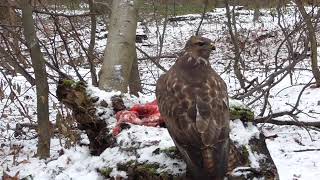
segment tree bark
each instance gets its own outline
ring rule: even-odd
[[[295,0],[297,6],[305,22],[306,22],[309,39],[311,47],[311,64],[312,72],[316,81],[316,86],[319,87],[320,87],[320,71],[318,67],[317,52],[317,42],[315,32],[315,28],[312,24],[311,18],[307,13],[305,9],[301,0]]]
[[[230,11],[229,2],[228,0],[223,1],[225,2],[226,14],[228,22],[227,24],[231,38],[234,48],[234,53],[235,53],[233,69],[237,79],[238,79],[239,82],[242,89],[245,89],[245,79],[241,72],[240,68],[241,58],[240,50],[239,45],[239,41],[237,33],[235,18],[234,12],[233,12]],[[232,17],[231,18],[231,14],[232,12]]]
[[[37,96],[37,109],[38,131],[38,144],[37,155],[41,158],[46,158],[50,156],[50,126],[49,119],[48,96],[49,88],[48,86],[46,69],[45,64],[38,40],[36,36],[36,33],[34,25],[34,21],[32,17],[32,11],[31,0],[21,0],[22,14],[22,22],[24,30],[24,34],[28,47],[30,51],[32,64],[34,69],[35,76],[35,80]]]
[[[99,97],[90,97],[86,92],[86,87],[87,85],[83,82],[76,82],[72,80],[65,79],[63,80],[59,80],[56,93],[58,100],[64,104],[73,111],[73,115],[77,123],[77,127],[81,130],[84,130],[87,135],[90,142],[89,147],[90,151],[92,155],[99,155],[107,148],[114,144],[115,140],[111,134],[110,130],[107,126],[107,121],[101,118],[106,112],[96,113],[98,108],[100,104],[95,104],[99,99]],[[102,107],[106,107],[109,105],[105,102]]]
[[[136,57],[133,62],[129,81],[129,86],[130,94],[132,94],[138,97],[139,97],[139,93],[137,92],[142,92],[142,89],[140,76],[138,66],[138,62],[137,57]]]
[[[88,50],[88,61],[90,66],[90,70],[92,81],[92,85],[97,86],[98,86],[97,75],[96,76],[96,71],[94,63],[94,50],[96,34],[96,16],[93,14],[91,16],[90,14],[91,22],[91,29],[90,38],[90,42]],[[94,0],[89,0],[89,3],[90,13],[95,13],[94,12]]]
[[[260,9],[259,5],[254,5],[254,9],[253,20],[254,26],[259,19],[260,15]]]
[[[104,60],[103,65],[99,74],[99,88],[109,91],[112,90],[118,90],[122,92],[127,92],[128,90],[129,80],[133,62],[136,57],[135,43],[137,22],[137,0],[127,1],[129,0],[113,0],[110,26],[108,36],[107,45],[104,56]]]

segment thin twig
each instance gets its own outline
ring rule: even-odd
[[[149,58],[158,68],[165,72],[167,72],[167,70],[155,60],[156,59],[149,56],[149,55],[140,48],[137,46],[136,45],[136,49],[145,56]]]
[[[295,150],[292,152],[303,152],[316,151],[320,151],[320,149],[304,149],[302,150]]]

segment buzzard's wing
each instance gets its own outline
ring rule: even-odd
[[[223,177],[227,168],[228,157],[229,149],[229,115],[228,100],[227,89],[225,84],[223,80],[212,70],[203,86],[197,91],[195,99],[196,103],[196,108],[197,114],[195,124],[195,129],[200,135],[202,144],[201,149],[203,161],[203,166],[209,173],[214,175],[214,177]]]
[[[176,145],[186,161],[190,170],[200,178],[205,174],[214,174],[218,176],[223,176],[227,160],[228,145],[229,123],[229,115],[226,86],[222,79],[212,70],[208,71],[208,78],[200,80],[203,83],[192,84],[182,77],[172,68],[167,74],[161,76],[157,83],[156,94],[161,114],[166,119],[166,125]]]
[[[189,169],[193,171],[201,172],[200,165],[201,165],[200,161],[195,160],[202,155],[200,153],[194,154],[190,157],[188,153],[189,149],[193,147],[187,146],[188,142],[195,143],[200,141],[200,137],[192,135],[194,131],[187,128],[192,124],[192,120],[185,114],[185,111],[190,108],[188,103],[180,104],[182,103],[177,101],[180,99],[181,100],[187,97],[182,94],[177,95],[174,91],[180,91],[182,87],[181,82],[177,84],[177,81],[172,81],[170,77],[176,76],[175,72],[169,71],[167,74],[161,75],[157,82],[156,91],[156,95],[161,116],[165,119],[165,123],[172,138],[176,146],[179,150],[187,164]],[[192,138],[195,138],[194,142],[192,142]],[[169,85],[175,85],[173,87]],[[185,122],[186,120],[191,122]],[[184,136],[189,135],[190,136]]]

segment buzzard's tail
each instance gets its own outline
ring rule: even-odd
[[[228,157],[229,152],[229,148],[228,141],[227,141],[223,143],[222,147],[218,147],[214,148],[215,147],[210,148],[206,148],[202,150],[203,166],[203,168],[206,172],[210,178],[208,179],[213,179],[218,180],[223,179],[227,171]]]
[[[246,164],[246,159],[244,158],[245,157],[240,155],[244,154],[240,152],[239,149],[237,149],[235,145],[231,140],[230,143],[229,153],[228,164],[228,173],[231,173],[233,169],[234,169],[239,166],[244,166],[242,165]]]
[[[215,169],[215,161],[213,155],[213,149],[211,148],[206,148],[202,150],[203,166],[205,170],[209,172],[213,172]]]

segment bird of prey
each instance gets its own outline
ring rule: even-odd
[[[156,89],[156,95],[161,115],[165,120],[166,126],[176,146],[180,152],[187,165],[187,175],[193,179],[206,179],[219,180],[224,178],[227,168],[229,149],[229,114],[227,88],[225,83],[221,77],[211,68],[209,61],[210,52],[216,48],[210,39],[198,36],[192,36],[187,42],[185,46],[184,51],[177,59],[175,63],[165,74],[161,75],[157,82]]]

